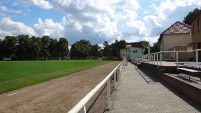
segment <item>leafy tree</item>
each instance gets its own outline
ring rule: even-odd
[[[185,16],[183,22],[186,24],[191,25],[191,22],[190,22],[195,15],[201,10],[197,8],[193,9],[195,10],[189,12],[186,16],[186,18]]]
[[[111,47],[106,40],[105,42],[104,40],[103,46],[104,44],[103,55],[105,58],[111,58]]]
[[[14,36],[6,36],[4,40],[2,42],[2,52],[4,57],[9,58],[7,57],[11,58],[10,57],[13,59],[16,59],[17,47],[17,38]]]
[[[68,46],[68,42],[66,38],[60,38],[59,43],[58,41],[59,55],[61,57],[66,57],[68,55],[69,51]]]
[[[3,58],[3,51],[2,42],[3,42],[0,38],[0,60],[4,59]]]
[[[30,57],[29,55],[30,60],[38,60],[39,58],[39,53],[41,45],[41,38],[39,37],[32,36],[30,39],[30,49],[29,51],[30,55],[29,53]]]
[[[151,53],[158,52],[160,51],[160,46],[159,42],[156,42],[156,44],[155,42],[151,48]]]
[[[17,48],[18,48],[17,52],[17,56],[18,60],[28,60],[28,56],[30,53],[29,54],[30,50],[29,52],[30,46],[30,40],[28,35],[18,35],[17,37],[18,43]]]
[[[48,49],[49,47],[50,59],[55,59],[59,57],[59,42],[55,39],[50,39],[50,43]]]
[[[89,58],[91,46],[90,42],[87,40],[82,40],[78,41],[72,45],[70,53],[71,54],[71,58],[74,59],[85,59]]]
[[[81,59],[82,55],[81,54],[80,46],[78,42],[74,43],[71,47],[70,53],[71,57],[71,59]]]
[[[49,47],[50,41],[50,37],[48,36],[43,36],[41,39],[41,44],[40,53],[40,57],[44,59],[48,59],[49,56],[50,58]]]
[[[149,42],[144,40],[145,41],[139,41],[147,47],[151,47]],[[145,48],[144,54],[148,54],[148,48]]]
[[[97,45],[99,44],[94,44],[96,45],[91,45],[90,54],[91,57],[97,59],[99,55],[100,57],[101,55],[100,50],[101,48]]]

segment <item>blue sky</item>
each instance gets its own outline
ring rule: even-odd
[[[69,41],[69,45],[71,45],[77,41],[84,39],[89,40],[93,44],[97,44],[102,45],[104,41],[108,41],[110,43],[114,42],[116,39],[120,40],[124,39],[128,42],[134,42],[143,40],[147,40],[152,44],[157,41],[161,32],[177,21],[183,21],[184,17],[191,11],[195,8],[201,8],[201,0],[0,0],[0,39],[2,39],[6,36],[11,35],[15,35],[13,36],[24,34],[31,36],[37,36],[41,37],[48,34],[52,38],[58,39],[61,37],[65,37]]]

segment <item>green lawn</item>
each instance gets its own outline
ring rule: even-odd
[[[105,64],[111,62],[111,61],[91,60],[69,60],[67,61],[64,60],[60,61],[0,61],[0,94],[7,92],[24,87],[30,85],[46,81],[56,78],[64,76],[77,72],[91,68],[97,66]]]

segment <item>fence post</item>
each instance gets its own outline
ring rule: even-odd
[[[176,53],[176,57],[177,67],[178,69],[178,50]]]
[[[155,52],[154,54],[154,66],[155,64]]]
[[[108,79],[107,82],[107,110],[111,109],[110,108],[110,79]]]
[[[162,53],[160,51],[160,66],[162,66]]]
[[[114,73],[114,88],[116,91],[116,87],[117,77],[117,69]]]
[[[83,107],[80,111],[80,113],[86,113],[86,107],[84,105]]]
[[[157,67],[158,65],[158,52],[157,54]]]
[[[196,62],[198,62],[198,50],[196,48]]]

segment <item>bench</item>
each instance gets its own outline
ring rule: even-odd
[[[187,75],[189,76],[189,80],[190,82],[190,77],[192,74],[193,73],[201,73],[201,71],[197,69],[200,69],[201,67],[201,62],[184,62],[184,64],[182,64],[186,67],[177,68],[178,72],[178,77],[179,75],[179,70],[187,72]],[[200,78],[200,82],[201,81],[201,77],[199,74]]]

